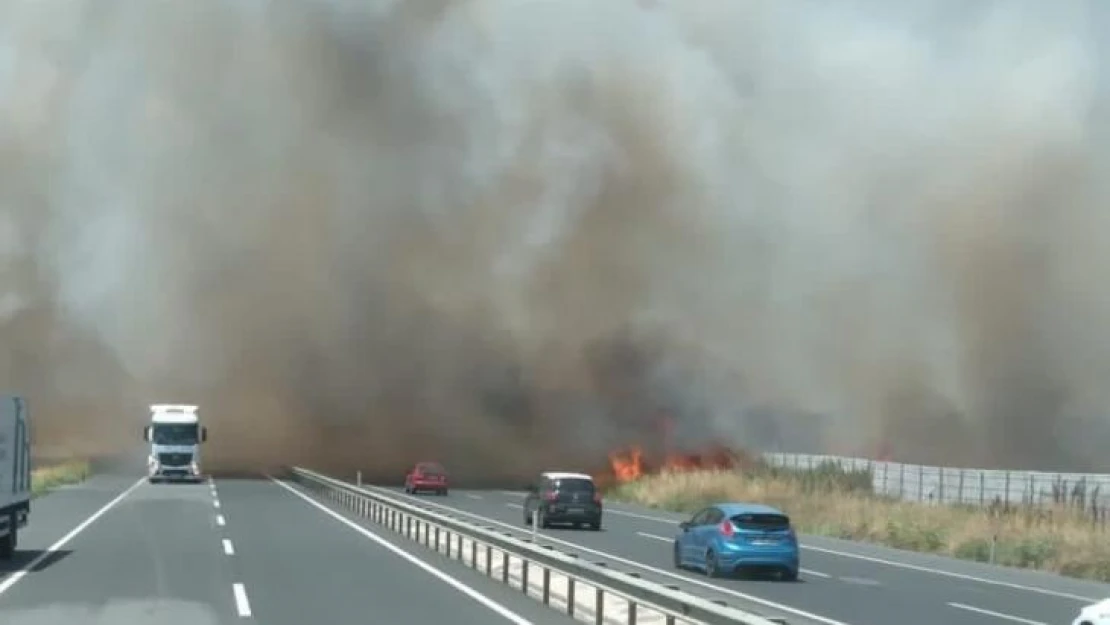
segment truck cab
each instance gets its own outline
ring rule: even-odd
[[[152,483],[167,481],[187,481],[198,482],[202,480],[200,446],[207,438],[207,430],[200,422],[197,405],[155,404],[150,406],[152,422],[144,428],[144,440],[150,443],[150,453],[148,457],[148,480]]]

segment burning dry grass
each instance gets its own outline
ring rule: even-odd
[[[809,471],[791,471],[760,466],[743,469],[676,470],[670,469],[616,485],[608,494],[611,498],[668,510],[689,512],[714,501],[759,501],[786,510],[802,533],[877,543],[898,548],[981,561],[992,561],[1003,565],[1052,571],[1075,577],[1110,581],[1110,546],[1103,516],[1072,507],[1028,508],[978,508],[895,501],[875,496],[870,491],[870,475],[865,472],[845,472],[833,466]],[[992,557],[992,539],[996,537]]]

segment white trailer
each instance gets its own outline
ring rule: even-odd
[[[148,480],[152,483],[164,481],[190,481],[197,482],[202,479],[200,452],[200,445],[207,440],[207,428],[201,425],[197,406],[177,404],[155,404],[150,406],[151,414],[151,423],[144,427],[143,436],[152,446],[148,458]]]
[[[27,407],[23,397],[8,395],[0,395],[0,559],[11,559],[17,547],[19,529],[27,525],[32,495],[31,481],[30,438]]]

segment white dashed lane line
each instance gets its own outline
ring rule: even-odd
[[[236,582],[233,586],[233,593],[238,614],[242,618],[251,618],[252,612],[247,594],[244,585]]]
[[[219,526],[225,526],[226,522],[224,517],[222,514],[218,514],[217,516],[216,514],[216,524]]]
[[[232,542],[228,539],[223,539],[222,541],[224,553],[228,555],[234,555],[234,550]]]
[[[1026,625],[1046,625],[1045,623],[985,609],[958,603],[949,602],[947,605],[955,608],[1001,619]]]

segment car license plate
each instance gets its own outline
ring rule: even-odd
[[[756,545],[771,545],[778,544],[779,540],[772,538],[765,538],[761,539],[753,539],[752,543]]]
[[[566,511],[570,514],[583,514],[584,512],[584,508],[580,507],[569,507]]]

